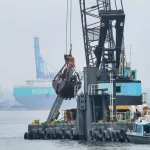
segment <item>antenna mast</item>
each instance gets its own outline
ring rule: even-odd
[[[130,43],[130,69],[131,67],[131,51],[132,45]]]

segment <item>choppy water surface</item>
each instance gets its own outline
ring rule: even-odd
[[[32,122],[32,121],[36,119],[39,119],[44,122],[47,117],[49,112],[47,111],[0,111],[0,150],[142,150],[140,149],[146,150],[150,150],[150,145],[138,145],[126,143],[113,143],[91,142],[89,143],[80,141],[58,140],[51,140],[53,141],[47,140],[37,140],[31,141],[22,139],[25,131],[26,133],[28,124]]]

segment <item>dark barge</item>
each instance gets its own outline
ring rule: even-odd
[[[85,50],[86,66],[83,71],[84,79],[84,92],[79,94],[79,90],[81,87],[81,80],[76,71],[75,70],[74,59],[71,54],[65,56],[65,64],[53,81],[53,87],[58,95],[46,122],[41,124],[38,120],[28,126],[28,132],[25,133],[24,138],[27,139],[62,139],[85,140],[110,141],[119,141],[124,142],[129,141],[126,134],[127,130],[132,128],[133,123],[135,119],[135,114],[132,118],[128,116],[129,108],[132,105],[142,105],[144,101],[141,88],[141,81],[136,79],[136,70],[132,70],[130,66],[126,64],[124,45],[124,34],[125,15],[122,0],[119,0],[120,4],[120,8],[115,5],[115,1],[105,0],[95,0],[95,4],[89,7],[85,1],[86,0],[79,0],[81,13],[81,19],[83,31],[83,38]],[[59,110],[64,99],[68,100],[75,97],[77,100],[77,106],[75,118],[71,119],[66,123],[56,121],[59,115]],[[119,122],[118,116],[126,117],[125,122]]]

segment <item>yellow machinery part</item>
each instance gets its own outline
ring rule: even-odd
[[[116,108],[116,110],[129,110],[129,106],[131,105],[117,105]],[[112,106],[109,106],[109,110],[112,110]]]
[[[34,120],[32,123],[32,125],[36,124],[40,124],[40,120]]]
[[[53,121],[49,124],[54,125],[56,124],[56,120]]]
[[[34,120],[35,123],[38,124],[40,123],[40,120]]]
[[[103,123],[103,120],[98,120],[98,123]]]
[[[148,106],[144,106],[143,109],[144,110],[148,110]]]

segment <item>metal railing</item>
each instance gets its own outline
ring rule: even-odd
[[[133,119],[134,115],[134,114],[129,111],[127,112],[117,112],[116,115],[116,120],[118,121],[125,120],[129,120],[129,121]]]
[[[98,95],[98,84],[90,84],[88,87],[88,95]]]
[[[147,115],[150,116],[150,110],[144,110],[141,112],[139,112],[138,117],[135,112],[129,112],[131,111],[123,112],[118,112],[116,113],[116,117],[117,121],[125,120],[128,121],[126,120],[130,121],[135,118],[138,119],[146,120],[147,122],[146,117]]]
[[[75,85],[74,88],[74,96],[78,96],[81,92],[82,94],[82,87],[83,89],[82,85]]]
[[[114,111],[113,108],[113,102],[115,98],[113,96],[113,79],[114,81],[112,73],[110,73],[110,82],[109,86],[111,87],[109,87],[110,91],[109,89],[110,100],[110,104],[111,108],[112,108],[110,112],[110,117],[112,121],[114,117],[112,116],[114,116],[113,111]]]
[[[147,93],[142,93],[142,101],[143,103],[147,103]]]

